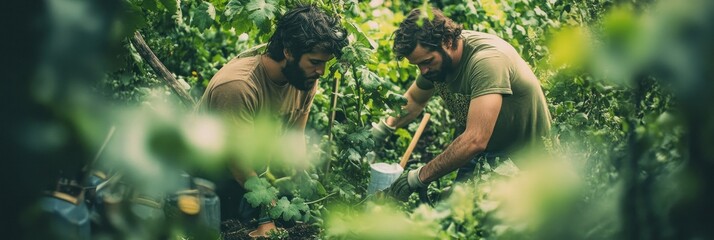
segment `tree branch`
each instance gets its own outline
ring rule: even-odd
[[[195,101],[183,87],[180,83],[162,63],[156,56],[149,47],[144,40],[141,34],[137,30],[131,40],[131,42],[134,46],[143,59],[147,61],[147,62],[156,73],[173,91],[177,95],[184,105],[188,107],[192,107],[195,105]]]

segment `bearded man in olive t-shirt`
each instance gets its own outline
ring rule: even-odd
[[[341,54],[341,49],[347,45],[347,35],[338,18],[330,16],[314,6],[299,6],[287,12],[279,19],[276,29],[268,43],[266,54],[233,59],[221,68],[210,81],[198,105],[198,111],[218,113],[229,118],[242,129],[248,129],[255,124],[267,119],[276,120],[282,125],[278,132],[296,131],[303,135],[312,101],[316,92],[318,80],[324,73],[326,62]],[[238,219],[244,224],[257,218],[257,230],[250,233],[250,237],[266,236],[269,231],[276,228],[266,213],[249,205],[244,197],[246,191],[243,186],[247,179],[256,175],[255,169],[246,169],[245,164],[238,164],[233,161],[269,161],[265,159],[236,159],[231,161],[229,169],[233,179],[226,179],[218,183],[217,192],[221,201],[221,220]],[[296,144],[305,148],[304,136]]]
[[[494,159],[503,159],[524,148],[541,146],[543,138],[549,133],[551,121],[544,94],[538,80],[528,65],[511,45],[494,35],[473,31],[467,31],[437,10],[433,9],[433,19],[422,19],[422,24],[417,24],[422,16],[418,8],[411,11],[395,33],[393,49],[398,58],[407,58],[409,62],[418,66],[421,74],[404,95],[408,101],[405,107],[407,114],[397,117],[390,117],[373,125],[372,133],[378,141],[384,138],[397,127],[404,126],[420,114],[428,101],[436,93],[444,100],[444,107],[450,111],[455,119],[455,139],[444,151],[424,166],[406,173],[396,180],[385,192],[396,198],[404,201],[414,192],[425,188],[428,183],[458,169],[457,181],[462,181],[471,177],[477,164],[497,164]]]

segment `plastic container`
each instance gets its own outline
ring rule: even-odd
[[[386,163],[375,163],[370,165],[371,170],[371,174],[370,183],[368,186],[367,193],[369,195],[387,188],[401,175],[404,170],[398,163],[394,163],[390,164]]]
[[[62,192],[56,191],[40,199],[40,204],[42,211],[49,215],[49,222],[51,230],[58,239],[90,239],[91,235],[90,226],[90,217],[88,209],[82,198]]]
[[[165,208],[167,217],[185,218],[211,229],[215,230],[216,232],[220,231],[221,216],[220,211],[220,201],[215,192],[215,185],[209,180],[198,178],[193,178],[184,173],[180,178],[180,183],[178,189],[172,193],[168,195],[166,201],[167,207]]]
[[[215,184],[205,179],[198,178],[194,178],[194,183],[196,187],[199,191],[201,203],[201,209],[202,209],[199,213],[199,221],[209,227],[218,231],[220,231],[221,216],[220,205],[220,201],[218,197],[215,192]]]
[[[107,175],[103,172],[98,170],[94,170],[87,178],[84,185],[85,191],[85,202],[90,211],[90,214],[98,214],[98,212],[103,210],[103,197],[101,192],[97,192],[97,187],[101,184],[107,181]]]
[[[135,214],[139,219],[146,221],[157,221],[165,219],[165,214],[163,208],[164,203],[164,199],[160,196],[156,195],[140,194],[136,194],[130,201],[130,208],[131,212]]]

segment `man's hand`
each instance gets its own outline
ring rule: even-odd
[[[422,167],[418,168],[418,169],[410,171],[401,175],[390,187],[384,190],[385,194],[394,198],[401,201],[407,201],[410,195],[415,192],[423,188],[427,188],[427,184],[424,184],[419,178],[419,173]]]
[[[375,143],[376,144],[381,143],[395,131],[395,127],[391,127],[387,125],[384,119],[383,119],[378,123],[372,123],[371,135]]]

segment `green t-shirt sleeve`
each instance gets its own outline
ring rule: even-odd
[[[425,78],[420,74],[417,78],[416,83],[417,87],[418,87],[423,90],[429,90],[434,88],[433,82],[430,81]]]
[[[247,91],[249,89],[245,83],[241,81],[235,81],[223,84],[213,89],[210,96],[210,103],[208,107],[211,111],[226,114],[232,119],[239,123],[253,123],[256,113],[256,102],[255,95]]]
[[[502,53],[498,51],[484,51],[472,56],[472,61],[474,64],[466,76],[469,78],[471,90],[470,95],[471,99],[488,94],[493,94],[512,95],[511,82],[511,64],[509,59]]]

